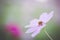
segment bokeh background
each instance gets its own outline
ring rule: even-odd
[[[49,40],[50,40],[48,36],[45,34],[44,29],[46,29],[46,30],[50,36],[51,36],[53,40],[60,40],[60,0],[0,0],[0,10],[1,8],[0,13],[0,18],[1,16],[0,23],[0,40],[14,40],[16,39],[14,37],[9,34],[9,33],[4,31],[5,27],[5,23],[6,24],[10,22],[15,22],[19,24],[19,28],[22,29],[23,35],[22,33],[22,37],[18,37],[20,38],[15,40]],[[52,19],[47,23],[46,27],[42,29],[40,33],[34,38],[32,38],[29,34],[25,34],[25,31],[28,30],[24,28],[25,26],[29,24],[29,22],[35,18],[39,18],[39,17],[43,12],[47,12],[48,13],[52,11],[54,11],[54,15]]]

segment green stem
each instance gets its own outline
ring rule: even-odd
[[[48,31],[45,31],[46,35],[51,39],[49,40],[53,40],[51,36],[46,32]]]

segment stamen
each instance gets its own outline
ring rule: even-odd
[[[43,24],[42,20],[41,22],[40,20],[38,23],[39,26],[42,26]]]

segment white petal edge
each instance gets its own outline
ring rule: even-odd
[[[47,20],[46,19],[46,24],[50,19],[51,21],[52,16],[53,18],[54,11],[51,11],[49,14],[49,16]]]
[[[43,17],[43,16],[47,16],[48,15],[47,12],[45,12],[41,14],[39,18],[39,19]]]
[[[30,26],[31,25],[27,25],[26,27],[25,25],[25,28],[29,28]]]
[[[25,33],[30,33],[34,32],[37,28],[38,27],[31,27],[33,28],[29,28]]]
[[[33,32],[31,36],[34,38],[40,31],[39,27],[35,32]]]

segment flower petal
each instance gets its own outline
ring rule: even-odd
[[[47,20],[48,16],[48,14],[47,13],[43,13],[40,17],[39,20],[43,21],[44,22]]]
[[[25,33],[30,33],[34,32],[37,28],[38,27],[31,27],[33,28],[29,28]]]
[[[34,32],[33,32],[31,36],[34,37],[40,32],[40,28],[39,28]]]
[[[31,25],[27,25],[26,27],[25,25],[25,28],[29,28],[30,26]]]
[[[48,13],[50,14],[44,13],[41,15],[39,20],[44,21],[42,22],[46,23],[51,19],[53,15],[53,10],[52,12]]]
[[[31,21],[30,24],[33,28],[34,27],[38,25],[38,19],[35,19]]]
[[[54,12],[53,11],[49,13],[49,17],[48,18],[45,22],[47,23],[53,16]]]
[[[33,31],[33,34],[30,36],[35,37],[42,29],[43,28],[47,25],[45,24],[43,24],[43,26],[37,28],[37,31],[36,29],[34,33]]]
[[[43,25],[39,27],[41,29],[45,27],[46,25],[47,24],[43,24]]]

